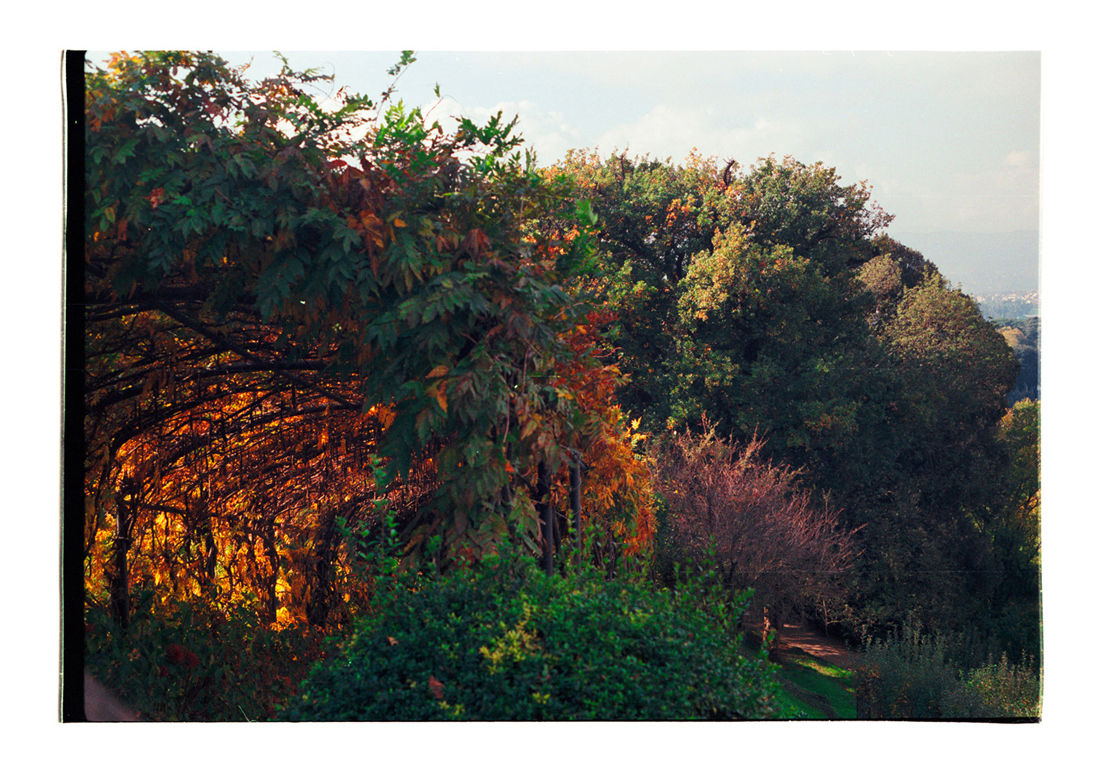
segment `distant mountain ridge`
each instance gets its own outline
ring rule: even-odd
[[[1040,242],[1038,230],[1022,230],[1011,232],[990,234],[948,231],[918,233],[890,232],[891,237],[905,245],[922,253],[924,257],[934,263],[945,277],[969,295],[988,295],[1039,291]]]

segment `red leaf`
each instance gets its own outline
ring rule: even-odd
[[[429,688],[431,689],[433,696],[437,699],[443,699],[443,684],[438,679],[433,676],[430,676],[428,682]]]

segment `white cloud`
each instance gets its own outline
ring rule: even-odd
[[[581,146],[580,133],[561,113],[542,109],[538,104],[525,100],[517,102],[499,102],[492,107],[470,106],[462,105],[449,96],[422,108],[430,120],[438,120],[443,130],[451,130],[457,126],[457,116],[465,117],[479,124],[484,124],[499,112],[504,124],[518,116],[518,122],[514,131],[524,138],[524,146],[537,152],[540,165],[548,164],[563,157],[568,149]]]
[[[633,154],[650,156],[662,159],[671,157],[674,162],[682,161],[695,148],[704,156],[714,156],[720,159],[734,158],[744,166],[752,165],[758,158],[774,153],[780,156],[788,154],[800,156],[809,142],[808,126],[800,120],[759,116],[747,124],[744,119],[735,119],[728,110],[714,104],[695,107],[679,107],[660,102],[636,121],[620,124],[603,132],[597,142],[602,151],[628,148]]]

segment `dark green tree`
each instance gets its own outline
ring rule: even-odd
[[[995,478],[990,450],[996,425],[1005,411],[1005,399],[1015,380],[1018,366],[1007,345],[992,324],[985,320],[973,299],[949,286],[942,277],[932,274],[905,294],[892,321],[883,329],[881,336],[906,385],[907,428],[914,439],[905,457],[906,467],[913,473],[937,484],[926,486],[922,503],[932,507],[976,506],[988,498],[979,480]]]
[[[593,284],[620,314],[615,332],[621,369],[632,381],[621,392],[622,403],[650,430],[700,428],[705,420],[740,443],[763,435],[770,459],[803,469],[806,479],[839,510],[845,527],[862,529],[854,602],[865,623],[899,624],[914,609],[927,623],[957,625],[990,613],[997,558],[976,523],[977,512],[996,500],[1006,462],[993,435],[1015,367],[1010,352],[970,298],[949,287],[928,259],[882,233],[891,218],[872,202],[867,184],[843,185],[832,168],[767,157],[746,171],[691,157],[686,165],[575,155],[559,168],[573,175],[598,217],[599,256],[606,274]]]
[[[613,307],[617,320],[611,331],[620,368],[630,376],[617,393],[621,404],[649,428],[664,427],[673,409],[670,399],[676,375],[669,365],[677,357],[679,286],[697,254],[710,249],[717,229],[730,223],[731,215],[720,172],[712,161],[693,155],[683,167],[645,157],[632,159],[622,152],[602,160],[597,154],[573,151],[549,173],[569,175],[578,187],[577,196],[590,201],[597,218],[596,238],[598,250],[585,283]]]
[[[877,252],[871,238],[891,219],[871,203],[866,184],[842,186],[834,169],[769,158],[742,174],[733,161],[720,170],[714,161],[692,156],[683,166],[617,155],[604,161],[594,155],[574,154],[554,170],[571,174],[599,217],[598,246],[605,277],[599,288],[619,313],[615,331],[621,369],[631,380],[619,393],[623,405],[651,429],[699,424],[705,411],[718,429],[746,439],[756,430],[768,433],[770,452],[791,452],[785,459],[802,466],[816,450],[814,434],[824,432],[823,446],[853,429],[851,397],[860,387],[847,382],[869,336],[863,316],[868,297],[854,270]]]
[[[1015,379],[1016,363],[996,328],[983,319],[975,302],[930,270],[919,284],[905,290],[895,309],[878,329],[891,371],[890,419],[883,427],[879,448],[883,458],[876,467],[878,473],[846,515],[858,517],[866,550],[859,580],[863,601],[880,621],[900,624],[910,613],[933,629],[989,634],[995,609],[996,577],[1000,562],[981,526],[981,512],[1001,501],[1001,487],[1008,461],[996,438],[997,425],[1005,409],[1005,397]]]
[[[739,220],[749,231],[754,242],[766,248],[783,245],[790,248],[796,256],[807,258],[818,264],[824,276],[838,276],[857,268],[876,255],[875,239],[894,219],[871,200],[869,185],[865,182],[844,186],[835,170],[820,163],[806,165],[788,156],[781,161],[772,156],[762,160],[745,175],[730,186]]]
[[[1008,458],[1008,472],[1003,479],[1004,489],[1000,498],[980,512],[980,525],[996,558],[998,584],[995,588],[994,631],[1004,647],[1018,660],[1027,657],[1034,663],[1041,660],[1041,544],[1040,403],[1026,399],[1015,403],[998,425],[997,438]]]

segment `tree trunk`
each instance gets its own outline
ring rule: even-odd
[[[216,597],[219,589],[216,582],[216,574],[218,551],[213,532],[214,526],[213,517],[209,515],[204,505],[198,516],[198,535],[201,539],[201,551],[203,568],[200,575],[201,589],[204,595]]]
[[[544,569],[548,575],[553,575],[554,555],[554,514],[550,499],[550,475],[548,467],[544,461],[539,461],[537,470],[538,478],[537,486],[538,500],[537,509],[540,515],[542,543],[542,561]]]
[[[762,639],[766,644],[767,638],[769,633],[774,633],[774,639],[768,646],[768,660],[774,663],[778,663],[780,659],[779,651],[781,632],[783,625],[782,615],[777,607],[773,606],[765,606],[763,609],[764,618],[763,623]]]
[[[572,454],[573,463],[570,467],[570,505],[572,512],[572,520],[576,564],[580,565],[582,540],[581,531],[581,476],[580,469],[581,461],[579,452],[575,451]]]
[[[337,509],[331,507],[323,518],[317,537],[317,553],[306,611],[308,623],[315,626],[323,626],[327,621],[327,616],[330,609],[332,591],[331,582],[331,567],[335,549],[336,519]]]
[[[128,627],[130,612],[128,556],[133,526],[133,500],[127,501],[132,492],[127,492],[128,484],[121,485],[116,507],[116,524],[113,547],[113,569],[109,579],[110,601],[113,614],[116,620],[124,630]]]
[[[277,591],[279,564],[278,555],[276,550],[274,528],[274,519],[270,518],[263,523],[261,535],[270,568],[270,574],[266,588],[267,592],[261,607],[261,622],[268,624],[275,623],[277,616]]]

